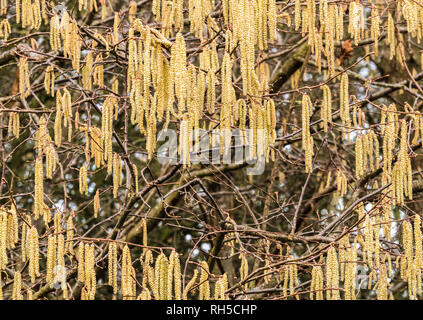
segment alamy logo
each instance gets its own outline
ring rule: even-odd
[[[255,130],[249,129],[244,130],[236,129],[214,130],[208,131],[201,129],[197,129],[193,130],[187,139],[181,139],[181,135],[178,136],[177,131],[170,129],[163,129],[157,134],[157,142],[165,142],[157,149],[157,157],[160,164],[175,164],[180,163],[185,165],[192,164],[239,164],[246,163],[250,165],[247,169],[247,175],[259,175],[264,172],[266,160],[266,153],[270,152],[269,144],[266,140],[265,129],[259,129]]]
[[[359,290],[362,289],[367,289],[368,285],[369,276],[365,267],[361,265],[358,265],[356,269],[356,273],[357,275],[355,279],[355,288]]]
[[[58,265],[54,267],[53,272],[54,277],[53,284],[53,288],[57,289],[61,289],[64,290],[66,286],[66,267],[65,267],[61,265]]]

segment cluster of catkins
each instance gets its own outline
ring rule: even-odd
[[[43,24],[49,26],[49,44],[52,53],[70,60],[76,79],[73,84],[84,92],[103,89],[109,81],[113,90],[108,90],[101,107],[95,106],[101,114],[101,125],[80,116],[71,87],[58,87],[56,78],[64,72],[48,61],[44,74],[44,88],[47,95],[55,97],[54,134],[53,140],[47,128],[50,118],[41,115],[35,135],[36,160],[33,217],[20,214],[22,261],[28,261],[28,271],[32,284],[40,277],[39,237],[35,221],[41,216],[47,226],[51,220],[51,212],[44,199],[44,178],[53,179],[58,161],[56,148],[61,148],[63,140],[62,128],[67,128],[67,140],[71,142],[74,129],[83,134],[85,161],[79,170],[79,192],[88,195],[88,183],[92,159],[96,168],[107,167],[107,173],[113,175],[113,197],[117,197],[122,181],[123,160],[113,147],[113,142],[117,137],[113,123],[122,116],[122,94],[129,96],[131,124],[145,137],[148,159],[153,158],[157,143],[156,138],[159,125],[166,129],[173,119],[180,123],[178,152],[185,165],[189,165],[190,154],[199,138],[198,129],[218,129],[222,154],[231,142],[230,129],[241,129],[244,144],[248,142],[250,157],[274,158],[277,114],[274,101],[270,96],[270,70],[266,61],[260,61],[256,52],[264,53],[277,39],[278,8],[276,0],[222,0],[221,5],[225,27],[223,54],[219,54],[217,39],[219,27],[213,15],[217,1],[152,0],[152,12],[161,29],[144,24],[137,16],[138,10],[136,1],[129,2],[127,29],[123,28],[122,15],[118,12],[110,12],[106,1],[84,0],[77,0],[78,11],[97,12],[100,8],[102,21],[112,13],[114,30],[106,35],[95,32],[89,36],[95,40],[87,43],[83,28],[67,9],[59,15],[46,0],[15,0],[15,22],[24,30],[39,30]],[[369,271],[368,287],[377,290],[378,299],[389,298],[389,279],[392,275],[391,254],[381,252],[379,234],[382,229],[386,239],[390,239],[391,205],[404,204],[404,198],[412,199],[413,193],[411,161],[407,150],[410,126],[406,119],[399,120],[396,105],[382,106],[380,129],[383,140],[381,165],[376,130],[365,128],[357,101],[351,113],[348,73],[336,74],[335,43],[344,39],[344,4],[326,0],[295,0],[293,11],[295,29],[305,35],[319,71],[322,71],[322,53],[326,58],[328,71],[324,79],[339,81],[339,114],[345,139],[350,140],[355,134],[355,176],[357,180],[382,167],[381,186],[389,184],[389,199],[377,215],[364,214],[364,204],[357,209],[361,229],[353,240],[346,236],[328,248],[324,264],[323,258],[311,270],[310,299],[341,299],[340,281],[344,283],[344,299],[353,299],[357,296],[356,280],[359,255]],[[116,297],[119,291],[124,299],[184,299],[195,286],[198,269],[183,290],[178,253],[173,250],[169,257],[161,252],[154,261],[152,250],[144,250],[142,257],[142,292],[137,293],[136,274],[128,245],[120,247],[118,242],[110,241],[108,245],[109,282]],[[68,297],[65,266],[68,259],[77,259],[77,278],[82,284],[81,299],[94,299],[96,291],[96,243],[82,241],[74,248],[75,239],[72,213],[66,221],[66,229],[62,230],[61,214],[54,214],[54,233],[47,236],[46,263],[46,282],[50,285],[60,283],[64,298]],[[415,214],[413,223],[402,221],[404,253],[397,254],[395,263],[408,286],[410,298],[421,294],[422,242],[420,217]],[[372,6],[370,32],[366,28],[366,11],[360,0],[349,1],[349,18],[347,32],[355,44],[369,36],[377,53],[381,30],[381,13],[377,6]],[[8,265],[8,250],[13,249],[20,239],[17,208],[14,203],[9,207],[0,209],[0,271]],[[305,155],[305,172],[313,172],[314,141],[310,126],[314,105],[310,95],[303,93],[301,101],[302,111],[302,145]],[[405,19],[408,33],[420,43],[423,29],[423,7],[415,0],[398,1],[396,20]],[[395,57],[402,65],[404,58],[403,35],[396,32],[393,16],[388,11],[385,25],[391,60]],[[32,93],[29,57],[21,55],[18,63],[19,73],[18,94],[23,101]],[[297,264],[292,262],[283,267],[280,272],[284,296],[296,296]],[[328,85],[322,85],[321,120],[325,134],[333,123],[331,90]],[[184,18],[188,18],[190,31],[202,44],[198,60],[191,59],[183,33]],[[118,58],[127,65],[125,93],[121,88],[119,76],[108,77],[108,60]],[[206,262],[201,262],[198,288],[200,299],[210,299],[210,273]],[[22,287],[22,273],[16,270],[14,277],[12,299],[23,299],[22,290],[32,299],[32,290]],[[339,168],[336,173],[337,198],[347,194],[350,181]],[[227,299],[228,280],[225,273],[215,283],[215,299]],[[19,112],[10,112],[8,132],[18,138],[20,130]],[[413,114],[414,144],[423,134],[423,118],[418,114]],[[0,37],[7,42],[11,33],[10,18],[0,20]],[[248,261],[245,255],[241,255],[240,281],[248,279]],[[96,190],[93,203],[95,219],[100,213],[100,191]],[[239,90],[234,87],[233,74],[234,66],[239,66],[241,85]],[[7,0],[0,0],[0,14],[6,16],[10,6]],[[122,58],[116,50],[127,38],[127,56]],[[132,166],[134,190],[138,193],[138,169]],[[120,271],[121,287],[118,287],[118,256],[122,256]],[[290,15],[282,14],[287,20],[290,26]],[[294,256],[290,255],[285,259],[295,261]]]

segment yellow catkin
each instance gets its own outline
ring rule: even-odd
[[[50,65],[46,69],[44,79],[44,87],[46,91],[46,93],[54,97],[55,91],[55,82],[54,67]]]
[[[158,257],[158,261],[160,259],[159,267],[156,266],[156,277],[159,289],[159,294],[160,300],[167,300],[171,298],[168,298],[169,290],[168,292],[169,276],[170,275],[174,274],[173,273],[171,269],[168,273],[169,266],[169,262],[166,256],[163,253]],[[170,277],[170,283],[172,286],[172,277]],[[170,292],[171,294],[171,289]]]
[[[99,86],[97,87],[103,88],[104,86],[104,73],[103,58],[102,53],[101,53],[96,56],[93,69],[94,69],[93,78],[93,84]]]
[[[12,203],[10,208],[7,213],[7,239],[6,243],[7,249],[14,249],[19,239],[18,228],[18,222],[17,211],[16,207],[14,203]]]
[[[144,288],[141,293],[137,298],[137,300],[151,300],[151,295],[149,290],[145,288]]]
[[[401,120],[400,141],[400,147],[398,159],[397,163],[394,165],[394,169],[392,175],[392,184],[391,189],[393,192],[393,198],[394,204],[397,203],[403,204],[405,196],[412,200],[412,176],[411,161],[408,155],[407,148],[407,124],[405,120]]]
[[[182,300],[187,300],[187,298],[188,294],[193,287],[194,287],[196,279],[197,279],[198,275],[198,271],[199,270],[195,269],[193,275],[191,279],[188,283],[184,289],[182,297]]]
[[[161,299],[160,292],[160,273],[161,267],[162,255],[159,255],[156,260],[155,262],[154,269],[153,267],[149,267],[149,271],[148,279],[155,298],[156,300],[160,300]]]
[[[68,218],[66,224],[66,249],[65,247],[66,253],[68,253],[70,255],[74,255],[73,243],[74,233],[75,232],[73,222],[74,213],[72,211]]]
[[[113,294],[116,294],[118,289],[117,282],[117,247],[116,242],[110,242],[109,246],[108,261],[108,283],[113,289]]]
[[[312,105],[309,95],[304,94],[302,98],[302,147],[305,152],[305,161],[306,173],[312,172],[312,157],[314,153],[313,150],[313,138],[310,133],[310,118],[312,114]]]
[[[339,266],[336,251],[334,247],[331,247],[328,252],[327,256],[326,265],[326,286],[328,290],[326,292],[328,300],[339,300],[340,298],[339,289],[335,289],[339,287]]]
[[[53,273],[56,266],[56,237],[54,236],[49,236],[48,238],[47,253],[47,264],[46,269],[47,267],[46,282],[51,286],[49,287],[53,287],[54,274]]]
[[[380,300],[388,300],[388,279],[386,267],[384,264],[382,264],[379,271],[379,275],[377,285],[377,299]]]
[[[0,37],[3,37],[4,42],[7,42],[9,34],[11,33],[11,27],[9,22],[8,19],[3,19],[0,23]]]
[[[350,113],[349,104],[349,84],[348,77],[347,73],[343,73],[341,77],[340,90],[340,115],[342,122],[343,127],[344,125],[343,131],[344,133],[348,131],[348,127],[352,126],[351,125]]]
[[[118,189],[121,183],[122,177],[122,165],[120,156],[116,153],[114,153],[113,156],[113,197],[115,198],[117,197]]]
[[[84,249],[84,281],[85,287],[87,291],[87,298],[90,300],[94,300],[96,289],[96,283],[95,262],[95,258],[94,245],[92,244],[85,244]]]
[[[354,39],[354,43],[357,44],[363,38],[363,34],[365,25],[364,14],[364,9],[360,2],[358,1],[354,1],[350,3],[349,13],[350,11],[350,18],[348,30]]]
[[[126,300],[131,300],[135,298],[135,292],[133,292],[133,287],[132,282],[135,281],[132,277],[131,274],[132,264],[130,251],[128,246],[126,245],[124,246],[122,257],[122,264],[121,283],[123,299]]]
[[[87,165],[83,165],[80,169],[79,174],[79,190],[82,196],[84,194],[87,195],[88,195],[87,176]]]
[[[218,280],[215,285],[215,294],[214,299],[217,300],[226,300],[228,299],[225,293],[228,288],[228,284],[226,272],[225,274],[221,276]]]
[[[394,55],[395,57],[396,47],[395,28],[394,22],[392,17],[391,13],[388,13],[388,17],[387,36],[387,42],[390,46],[390,58],[388,59],[393,59]]]
[[[367,262],[370,268],[374,267],[373,266],[373,255],[375,251],[375,243],[373,226],[372,221],[369,214],[366,214],[365,218],[364,239],[363,251],[365,252],[368,260]]]
[[[56,236],[56,238],[58,234],[62,233],[62,214],[59,212],[57,212],[54,216],[54,232]]]
[[[118,43],[119,39],[119,32],[118,34],[120,24],[121,22],[120,17],[118,12],[114,12],[114,16],[113,31],[113,43],[116,45]]]
[[[38,0],[36,0],[32,3],[31,8],[33,17],[32,20],[31,28],[34,29],[38,30],[40,28],[42,20],[41,13],[41,8],[40,1]]]
[[[23,296],[21,292],[22,288],[22,282],[21,273],[18,271],[16,271],[14,275],[13,285],[12,294],[12,300],[23,300]]]
[[[32,226],[32,228],[28,230],[26,246],[26,249],[29,262],[29,273],[31,278],[31,282],[35,282],[36,277],[40,276],[39,267],[39,246],[38,233],[36,228]]]
[[[55,14],[51,17],[50,22],[50,44],[51,48],[54,52],[58,52],[61,47],[60,27],[60,21],[59,16]]]
[[[6,15],[8,6],[7,4],[7,0],[1,0],[0,3],[0,14],[2,15]],[[20,5],[19,4],[19,0],[16,2],[16,6]]]
[[[54,140],[57,147],[61,147],[62,137],[62,117],[63,113],[62,100],[62,96],[60,92],[60,91],[57,92],[56,101],[56,113],[54,127]]]
[[[75,129],[78,130],[79,130],[80,126],[80,114],[78,110],[77,110],[75,114],[75,120],[74,118],[75,125]]]
[[[83,242],[80,242],[78,246],[77,255],[78,266],[77,271],[77,278],[79,282],[84,283],[85,281],[85,253],[84,251],[85,247]]]
[[[289,272],[289,285],[290,293],[292,296],[295,292],[295,286],[298,285],[298,269],[296,264],[290,264],[288,274]],[[295,296],[298,301],[299,298],[298,294],[297,296],[296,294]],[[293,259],[293,256],[290,256],[290,259]]]
[[[204,261],[202,261],[200,265],[201,265],[200,277],[199,282],[200,280],[199,287],[199,295],[198,299],[201,300],[210,300],[210,287],[208,277],[209,279],[209,271],[208,264]]]
[[[294,16],[295,24],[295,30],[298,31],[301,25],[301,1],[299,0],[295,0],[295,18]]]
[[[39,215],[42,214],[44,207],[44,198],[43,183],[44,179],[43,168],[43,162],[41,157],[38,157],[35,164],[35,185],[34,206],[34,215],[35,219],[38,219]]]
[[[27,292],[27,300],[33,300],[33,291],[30,289],[28,289]]]
[[[395,143],[397,136],[397,127],[396,123],[397,121],[396,108],[394,104],[391,104],[387,109],[386,107],[382,110],[381,117],[381,131],[384,136],[383,145],[383,171],[385,177],[391,174],[391,167],[393,156],[393,151],[395,147]],[[387,182],[382,180],[383,184]]]
[[[376,7],[374,7],[372,8],[371,17],[371,38],[374,42],[375,53],[376,57],[379,53],[378,48],[378,44],[380,33],[380,18],[378,10]]]
[[[186,46],[184,38],[181,33],[178,33],[175,42],[172,46],[171,50],[170,73],[170,80],[176,96],[178,104],[178,111],[180,115],[186,108],[187,80],[186,55]]]
[[[410,281],[412,280],[412,274],[414,262],[413,247],[413,233],[411,223],[407,221],[406,220],[403,224],[402,229],[402,239],[404,250],[405,256],[405,260],[403,264],[402,262],[402,266],[404,266],[405,272],[405,278],[409,283],[409,287],[410,285]]]
[[[94,218],[98,218],[98,214],[100,209],[100,199],[99,190],[97,190],[95,194],[93,203],[94,209],[93,208],[94,214]]]
[[[8,262],[7,251],[7,213],[5,212],[1,212],[0,215],[0,270],[4,270],[5,269]]]
[[[241,261],[240,274],[241,281],[243,281],[248,275],[248,262],[245,256],[245,254],[242,254],[240,257]],[[248,286],[244,285],[245,288],[248,288],[246,287]]]
[[[21,0],[16,0],[15,4],[16,6],[16,23],[18,24],[20,23],[21,11]]]
[[[356,175],[357,179],[360,179],[364,174],[364,167],[365,169],[364,163],[364,159],[363,161],[365,151],[363,149],[363,136],[359,136],[356,138],[355,147],[356,167]]]
[[[29,71],[27,59],[26,57],[20,57],[18,65],[19,69],[19,91],[22,97],[28,97],[30,93],[30,84]]]
[[[336,176],[337,193],[336,194],[337,197],[342,197],[346,194],[347,190],[347,179],[345,175],[342,171],[337,171]]]
[[[143,272],[142,285],[143,287],[147,287],[147,284],[149,284],[151,289],[152,289],[154,296],[158,298],[158,290],[156,286],[155,285],[155,280],[154,271],[151,265],[153,258],[151,250],[147,249],[147,250],[143,252],[144,259],[143,264],[143,268],[146,272]]]
[[[26,216],[25,217],[24,221],[22,225],[21,236],[21,252],[22,262],[24,262],[27,260],[26,247],[27,238],[28,226],[26,222],[24,222],[28,220]],[[0,262],[0,266],[1,268],[1,264]],[[0,243],[1,245],[1,241]],[[1,254],[0,256],[1,258]]]
[[[70,92],[69,92],[67,88],[64,88],[63,91],[61,102],[61,111],[63,115],[63,123],[64,127],[71,127],[72,109],[71,110],[72,105]]]
[[[64,270],[65,266],[65,239],[62,233],[57,236],[57,269],[55,275],[60,282],[61,282],[62,286],[64,285],[64,279],[60,279],[62,275],[62,270]]]
[[[269,42],[273,44],[276,40],[277,34],[277,11],[276,0],[269,0],[268,5],[267,12],[268,22]],[[288,26],[290,25],[290,20],[287,21],[289,21]],[[286,16],[290,19],[289,15]]]
[[[89,51],[86,57],[85,64],[82,68],[82,86],[87,90],[92,90],[92,75],[94,68],[93,54],[92,51]]]
[[[88,129],[89,133],[89,137],[91,138],[90,147],[91,153],[94,157],[94,162],[96,166],[96,167],[100,167],[104,162],[104,155],[102,145],[102,134],[100,129],[96,127],[95,127]]]
[[[323,272],[321,266],[314,266],[312,269],[312,276],[310,288],[310,300],[323,300],[323,289],[324,291],[323,284]]]
[[[17,138],[19,138],[20,134],[20,120],[19,113],[17,112],[11,112],[9,115],[8,129],[8,133],[11,134],[12,134]]]
[[[416,268],[421,269],[422,269],[423,265],[423,247],[422,249],[423,244],[423,240],[421,228],[421,219],[420,217],[417,213],[414,217],[414,231],[415,251],[415,255],[414,262],[416,266]]]
[[[182,284],[181,277],[182,277],[181,273],[181,269],[179,257],[177,253],[173,251],[174,252],[173,259],[173,268],[174,288],[174,299],[177,300],[181,300],[181,294]]]
[[[131,0],[129,4],[129,12],[128,10],[129,16],[129,20],[130,24],[132,24],[136,16],[137,12],[137,5],[136,1]]]
[[[113,125],[113,111],[114,105],[118,103],[114,97],[107,97],[103,105],[102,112],[102,125],[101,129],[103,136],[103,148],[106,162],[107,160],[109,164],[111,160],[112,151],[112,147]],[[110,171],[107,172],[110,173]]]
[[[143,235],[142,236],[142,243],[145,249],[147,247],[148,237],[147,224],[147,220],[146,218],[142,218],[142,223],[141,221]]]
[[[52,179],[54,171],[55,171],[56,167],[56,163],[57,161],[56,156],[56,152],[54,147],[53,144],[49,144],[46,149],[45,151],[46,159],[46,178],[48,179]]]
[[[322,87],[323,93],[323,98],[321,110],[321,119],[323,120],[323,124],[324,132],[328,132],[328,123],[332,122],[332,101],[331,92],[328,86],[326,85]]]
[[[345,294],[345,299],[348,300],[355,300],[356,281],[357,271],[357,254],[355,246],[354,245],[347,249],[346,258],[347,263],[345,263],[345,278],[344,282]]]

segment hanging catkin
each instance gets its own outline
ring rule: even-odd
[[[84,281],[85,287],[87,291],[87,298],[90,300],[94,300],[95,295],[96,291],[96,283],[95,262],[94,245],[92,244],[85,244],[84,249]]]
[[[331,247],[328,252],[326,260],[326,284],[327,292],[326,292],[328,300],[340,300],[339,288],[339,266],[336,251],[334,247]]]
[[[47,253],[47,264],[46,269],[47,267],[46,282],[51,286],[49,287],[53,287],[54,274],[53,273],[54,269],[56,266],[56,237],[54,236],[49,236],[48,238]]]
[[[7,224],[8,226],[7,219],[7,213],[3,210],[0,214],[0,270],[2,270],[6,269],[6,266],[8,262],[7,249]]]
[[[312,103],[308,95],[304,94],[302,98],[302,147],[305,152],[305,161],[306,173],[312,172],[312,157],[314,153],[313,150],[313,138],[310,133],[310,118],[312,114]]]
[[[7,213],[7,239],[6,243],[7,249],[14,249],[19,239],[18,228],[18,220],[17,211],[16,207],[14,203],[12,203]]]
[[[94,218],[98,218],[98,213],[100,209],[100,199],[99,190],[97,190],[95,194],[93,203],[94,209],[93,208],[94,214]]]
[[[414,262],[416,266],[417,269],[422,269],[423,265],[423,247],[422,249],[423,244],[423,240],[421,228],[421,219],[419,215],[415,213],[414,218],[414,227],[415,255]]]
[[[117,282],[117,247],[116,242],[111,242],[109,243],[108,264],[108,284],[112,286],[113,290],[113,294],[116,294],[118,289]]]
[[[312,278],[310,288],[310,300],[313,300],[315,296],[315,300],[323,300],[323,289],[324,291],[323,284],[323,272],[321,267],[319,266],[314,266],[312,269]]]
[[[10,112],[9,117],[8,128],[8,132],[9,134],[13,134],[16,138],[19,138],[20,134],[20,120],[19,113],[17,112]]]
[[[23,296],[21,292],[22,288],[22,282],[21,273],[18,271],[16,271],[14,275],[13,285],[12,294],[12,300],[23,300]]]
[[[118,189],[121,183],[122,177],[122,165],[120,156],[116,153],[114,153],[113,156],[113,197],[115,198],[117,197]]]
[[[204,261],[201,262],[201,267],[199,283],[199,295],[198,299],[201,300],[210,300],[210,287],[208,277],[209,279],[209,271],[208,264]]]
[[[28,97],[30,93],[30,86],[29,71],[27,59],[26,57],[20,57],[18,65],[19,69],[19,91],[22,97]]]
[[[54,67],[51,65],[46,68],[44,79],[44,86],[47,94],[52,95],[50,96],[54,97],[55,91],[55,82]]]
[[[332,101],[331,92],[328,86],[326,85],[322,87],[323,93],[323,98],[321,110],[321,119],[323,120],[323,124],[324,132],[328,132],[328,123],[332,122]]]
[[[392,60],[395,55],[396,47],[395,28],[394,22],[392,17],[391,13],[388,13],[388,17],[387,36],[387,44],[391,45],[390,46],[390,59]]]
[[[195,269],[193,275],[191,279],[188,283],[184,289],[182,297],[183,300],[187,300],[188,292],[189,294],[190,290],[194,287],[196,279],[197,279],[198,275],[198,271],[199,270]]]
[[[75,233],[73,221],[74,216],[74,212],[72,211],[67,220],[66,225],[66,237],[65,252],[70,255],[74,255],[73,245],[74,231]]]
[[[80,242],[78,246],[77,255],[78,266],[77,271],[77,278],[79,282],[84,283],[85,281],[85,262],[84,264],[85,259],[85,255],[84,251],[85,247],[83,242]]]
[[[44,193],[43,188],[44,190],[43,183],[44,179],[43,168],[43,162],[41,157],[38,157],[35,164],[35,185],[34,206],[34,215],[35,219],[38,219],[39,215],[42,214],[44,207]]]
[[[88,195],[87,176],[87,165],[83,165],[80,169],[79,174],[79,190],[81,195],[86,194],[84,195]]]
[[[31,282],[34,283],[36,277],[40,276],[39,267],[39,245],[38,234],[37,229],[33,226],[32,228],[28,230],[26,245],[26,249],[29,262],[29,273],[31,278]]]
[[[349,104],[349,85],[348,76],[346,72],[344,72],[341,77],[340,87],[340,115],[342,122],[343,127],[344,125],[343,132],[348,132],[348,129],[351,125],[350,113]]]
[[[124,246],[122,257],[122,264],[121,283],[123,299],[126,300],[131,300],[135,299],[135,293],[133,290],[133,282],[135,281],[132,277],[132,268],[133,270],[131,256],[129,248],[127,245]]]
[[[175,43],[173,44],[171,49],[170,72],[172,87],[174,86],[175,94],[177,98],[178,104],[178,113],[180,114],[185,111],[186,107],[187,74],[186,61],[186,46],[184,38],[181,33],[178,33],[176,37]]]

